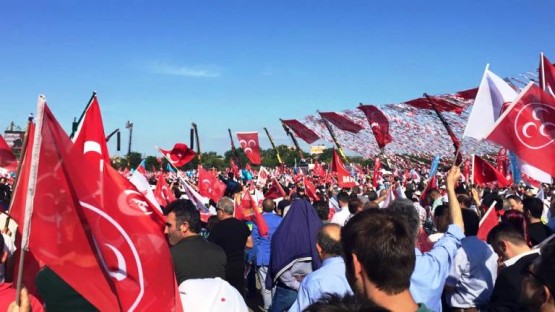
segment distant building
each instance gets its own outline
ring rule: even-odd
[[[313,147],[312,145],[310,151],[311,155],[315,155],[322,154],[325,149],[326,149],[325,145],[314,145]]]
[[[19,157],[21,153],[24,139],[25,135],[25,131],[20,127],[15,125],[16,124],[12,121],[6,129],[4,133],[4,138],[6,142],[12,149],[15,155]]]

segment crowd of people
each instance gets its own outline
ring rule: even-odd
[[[181,300],[184,311],[320,311],[555,311],[555,200],[553,185],[544,184],[534,191],[521,184],[501,189],[493,186],[475,186],[461,180],[461,171],[456,165],[438,176],[437,188],[428,188],[426,172],[420,167],[416,176],[388,172],[376,180],[363,175],[355,187],[343,188],[305,172],[272,172],[275,178],[258,184],[256,172],[250,182],[222,172],[219,177],[227,184],[226,195],[216,202],[209,201],[213,215],[204,218],[195,203],[182,192],[175,175],[169,177],[178,199],[162,208],[167,219],[164,233],[169,244]],[[95,310],[90,304],[52,271],[45,268],[38,275],[36,285],[47,310]],[[11,283],[0,284],[0,306],[6,308],[13,298]],[[2,268],[14,252],[12,238],[4,233]],[[247,193],[257,204],[258,213],[245,211],[241,203]],[[26,309],[40,311],[44,308],[35,298],[24,293]],[[276,182],[283,189],[284,197],[265,196]],[[298,178],[299,174],[307,176],[314,182],[314,190],[307,190],[306,180]],[[484,232],[487,220],[493,214],[494,223]],[[194,183],[195,174],[184,179]]]

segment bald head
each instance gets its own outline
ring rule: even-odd
[[[317,245],[320,255],[321,259],[338,256],[342,256],[343,252],[341,241],[341,226],[333,223],[329,223],[321,227],[317,235]]]
[[[262,204],[262,207],[264,212],[272,212],[274,210],[275,204],[273,200],[269,198],[266,199],[265,198]]]

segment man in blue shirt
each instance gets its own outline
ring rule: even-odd
[[[460,176],[460,170],[457,166],[453,166],[446,177],[446,182],[449,204],[449,211],[451,223],[448,228],[443,237],[436,242],[430,251],[423,253],[415,247],[416,260],[415,267],[410,280],[410,292],[415,300],[424,303],[431,311],[442,311],[441,301],[441,297],[444,287],[451,265],[462,240],[465,236],[463,231],[464,225],[460,206],[457,199],[455,191],[455,185]],[[409,200],[401,199],[393,202],[388,208],[397,212],[406,222],[416,242],[418,236],[420,221],[417,211]]]
[[[318,300],[326,293],[334,293],[343,296],[347,294],[353,294],[345,275],[345,263],[342,255],[343,253],[340,237],[341,227],[337,224],[330,223],[323,226],[318,232],[316,246],[319,256],[322,261],[322,267],[306,276],[303,280],[298,291],[297,299],[289,310],[291,312],[301,311]]]
[[[267,198],[263,201],[262,205],[263,211],[262,215],[268,227],[268,236],[261,236],[255,223],[253,226],[252,234],[254,247],[256,250],[256,256],[257,274],[261,287],[261,292],[263,299],[264,306],[262,307],[265,311],[269,309],[272,301],[272,296],[271,289],[266,289],[265,284],[266,276],[268,271],[268,267],[270,260],[271,239],[275,231],[281,223],[282,218],[274,213],[273,212],[275,204],[272,199]]]

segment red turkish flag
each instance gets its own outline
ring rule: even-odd
[[[200,165],[198,168],[198,192],[203,196],[211,199],[215,202],[217,202],[222,198],[224,194],[227,186],[210,171],[206,170]]]
[[[320,198],[316,193],[316,188],[314,184],[306,177],[303,177],[303,183],[305,187],[306,194],[314,201],[319,201],[320,199]]]
[[[331,171],[337,173],[338,179],[338,183],[339,187],[343,188],[347,188],[354,187],[356,183],[342,162],[340,156],[334,148],[333,155],[331,165]]]
[[[12,150],[8,145],[2,136],[0,134],[0,167],[4,168],[10,171],[16,171],[17,169],[17,159]]]
[[[284,124],[292,130],[295,134],[297,136],[305,141],[306,143],[311,144],[321,138],[315,133],[315,132],[299,121],[295,119],[290,119],[292,120],[282,120],[283,124]]]
[[[381,163],[378,156],[377,158],[376,156],[374,163],[373,179],[372,182],[374,188],[377,188],[378,186],[378,181],[381,176]]]
[[[34,140],[30,138],[21,172],[17,184],[10,213],[13,218],[20,224],[18,231],[20,236],[25,226],[24,221],[26,201],[30,200],[33,208],[30,220],[31,229],[28,242],[29,250],[35,258],[49,267],[58,275],[98,309],[103,311],[120,310],[118,299],[111,288],[110,283],[107,279],[94,247],[91,243],[91,234],[88,230],[88,226],[82,226],[83,217],[80,211],[80,204],[76,196],[76,187],[69,176],[70,171],[67,167],[67,163],[61,153],[67,153],[72,145],[70,140],[46,107],[42,104],[45,109],[43,120],[37,121],[42,123],[42,127],[36,129],[40,135],[38,160],[32,159],[33,144]],[[31,161],[37,162],[36,185],[30,185]],[[34,188],[35,193],[33,198],[27,198],[27,191]],[[25,275],[33,275],[27,271]]]
[[[443,98],[438,96],[434,96],[430,98],[432,98],[434,102],[436,109],[440,112],[453,112],[460,115],[464,109],[463,105],[456,104],[452,101]],[[407,104],[417,108],[433,110],[433,108],[427,98],[419,98],[404,102]]]
[[[316,162],[313,169],[312,173],[314,176],[323,177],[327,174],[326,173],[321,164],[319,161],[316,161]]]
[[[462,175],[464,176],[465,181],[470,181],[471,172],[472,162],[470,159],[466,159],[463,165]]]
[[[512,151],[521,159],[525,162],[555,177],[555,162],[545,160],[555,159],[555,98],[542,90],[533,83],[530,83],[521,93],[519,97],[500,117],[497,121],[492,131],[486,138]]]
[[[243,211],[249,211],[251,217],[251,221],[253,221],[257,226],[260,236],[268,236],[269,230],[268,226],[265,220],[262,216],[259,210],[256,200],[252,197],[251,192],[254,191],[254,185],[251,183],[250,187],[243,194],[242,202],[241,202],[244,209]]]
[[[393,141],[389,132],[389,122],[386,116],[376,107],[372,105],[361,105],[357,107],[365,114],[370,125],[377,142],[380,149],[384,148],[387,144]]]
[[[165,174],[160,174],[154,191],[154,195],[159,205],[166,207],[168,204],[176,200],[175,196],[169,186],[166,180]]]
[[[264,195],[265,198],[276,199],[282,197],[286,197],[287,195],[280,184],[275,177],[273,178],[272,179],[272,183],[270,187],[266,193]]]
[[[237,132],[236,134],[242,149],[249,160],[253,164],[257,165],[261,164],[260,152],[259,147],[258,132]]]
[[[321,117],[325,119],[330,122],[343,131],[347,131],[352,133],[356,133],[360,132],[363,128],[362,126],[356,123],[347,117],[342,115],[335,112],[320,112]]]
[[[234,160],[231,157],[230,159],[230,164],[231,170],[234,175],[235,178],[239,179],[241,175],[240,174],[239,168],[236,164]]]
[[[500,188],[508,186],[511,184],[502,173],[497,170],[489,163],[478,156],[474,155],[473,164],[474,162],[473,170],[474,184],[485,184],[489,182],[497,182]]]
[[[165,155],[169,162],[175,167],[180,167],[185,165],[193,159],[197,154],[184,143],[176,143],[172,149],[173,150],[166,150],[159,148],[161,152]]]
[[[491,229],[494,227],[498,224],[498,218],[497,213],[495,210],[495,206],[496,202],[494,201],[487,211],[484,216],[481,220],[479,224],[479,229],[477,235],[478,238],[484,241],[487,241],[487,237]]]
[[[509,160],[507,155],[507,151],[505,148],[501,148],[498,153],[497,158],[497,167],[498,171],[506,177],[507,175],[507,168],[509,164]]]
[[[74,144],[74,148],[76,148],[83,154],[90,158],[95,158],[94,163],[98,163],[101,167],[105,163],[110,165],[110,159],[108,149],[106,143],[105,135],[101,113],[98,101],[96,95],[93,96],[86,109],[83,117],[79,124],[77,129],[73,136],[72,140]],[[100,162],[100,160],[104,160],[104,162]]]
[[[545,84],[544,90],[553,96],[555,96],[555,66],[549,61],[544,54],[542,60],[540,60],[539,77],[540,81],[539,85],[543,88]]]

